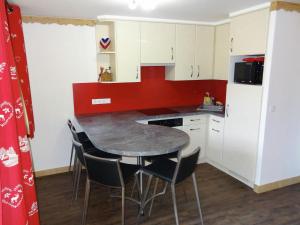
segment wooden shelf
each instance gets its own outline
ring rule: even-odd
[[[115,51],[101,51],[103,52],[99,52],[96,54],[115,54]]]

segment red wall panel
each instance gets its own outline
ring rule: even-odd
[[[201,81],[165,81],[165,67],[142,67],[141,72],[141,82],[137,83],[77,83],[73,84],[74,109],[75,115],[92,114],[102,112],[108,112],[134,110],[140,109],[163,108],[167,107],[184,106],[198,105],[202,102],[204,94],[208,91],[214,96],[214,89],[218,89],[216,92],[218,96],[217,99],[221,100],[225,99],[226,88],[222,87],[227,84],[222,83],[218,84],[218,82],[209,80]],[[111,104],[103,105],[92,105],[91,102],[93,98],[111,98]]]

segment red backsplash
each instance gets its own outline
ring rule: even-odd
[[[225,101],[226,89],[226,81],[215,81],[211,80],[193,81],[165,81],[165,67],[142,67],[141,71],[142,75],[141,83],[74,83],[73,87],[74,109],[75,115],[93,114],[95,113],[104,112],[125,111],[132,110],[184,106],[198,105],[202,102],[205,92],[209,92],[219,100],[223,102]],[[103,105],[92,105],[92,99],[96,98],[111,98],[111,104]]]

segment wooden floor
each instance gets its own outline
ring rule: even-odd
[[[258,195],[246,186],[211,166],[207,164],[201,164],[197,169],[197,173],[200,196],[205,225],[300,225],[300,185],[295,185],[282,189]],[[79,199],[72,204],[71,201],[71,174],[61,174],[37,179],[37,184],[41,221],[41,225],[80,225],[81,215],[81,209],[83,204],[84,188],[84,175],[82,179]],[[92,225],[120,225],[121,213],[120,201],[109,197],[109,189],[97,185],[92,187],[87,224]],[[177,186],[177,198],[180,221],[181,225],[192,225],[199,224],[199,219],[197,211],[191,178],[187,181]],[[144,217],[140,224],[147,225],[166,225],[175,224],[171,199],[170,190],[167,195],[163,196],[156,200],[151,217]],[[136,224],[137,207],[134,203],[128,202],[126,206],[126,225]],[[130,182],[128,186],[128,192],[132,186]]]

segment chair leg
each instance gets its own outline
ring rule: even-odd
[[[72,144],[71,150],[71,154],[70,159],[68,172],[69,171],[70,173],[72,164],[73,158],[74,148],[74,144]]]
[[[176,225],[179,225],[179,221],[177,208],[176,197],[175,186],[176,185],[172,184],[171,185],[172,198],[173,202],[174,214],[176,222]]]
[[[153,191],[153,195],[157,194],[156,193],[159,180],[159,178],[156,178],[154,189]],[[151,201],[149,209],[149,212],[148,214],[150,217],[152,209],[154,201],[154,197]]]
[[[144,213],[144,205],[147,199],[147,197],[150,187],[153,176],[151,174],[148,179],[146,189],[144,193],[142,194],[143,198],[141,204],[140,214],[143,215]]]
[[[73,171],[73,175],[72,176],[73,182],[75,182],[76,176],[76,170],[79,162],[77,158],[76,153],[74,156]]]
[[[202,225],[204,224],[203,222],[203,218],[201,208],[199,196],[197,183],[195,173],[192,174],[193,183],[195,191],[196,198],[197,202],[197,205],[200,217],[201,223]]]
[[[138,180],[136,176],[135,175],[134,182],[131,193],[131,195],[129,196],[133,197],[134,193],[135,187],[137,184]]]
[[[81,225],[85,225],[86,223],[87,216],[88,204],[89,200],[90,188],[90,182],[88,178],[87,177],[86,184],[85,196],[84,205],[82,219],[82,221]]]
[[[75,195],[75,200],[79,199],[78,198],[79,187],[81,174],[82,170],[82,166],[79,162],[78,173],[77,171],[78,175],[76,179]]]
[[[76,162],[76,163],[74,166],[73,174],[74,173],[73,183],[73,187],[72,200],[75,200],[76,187],[78,174],[79,170],[79,163]]]
[[[125,225],[125,187],[122,187],[122,225]]]

